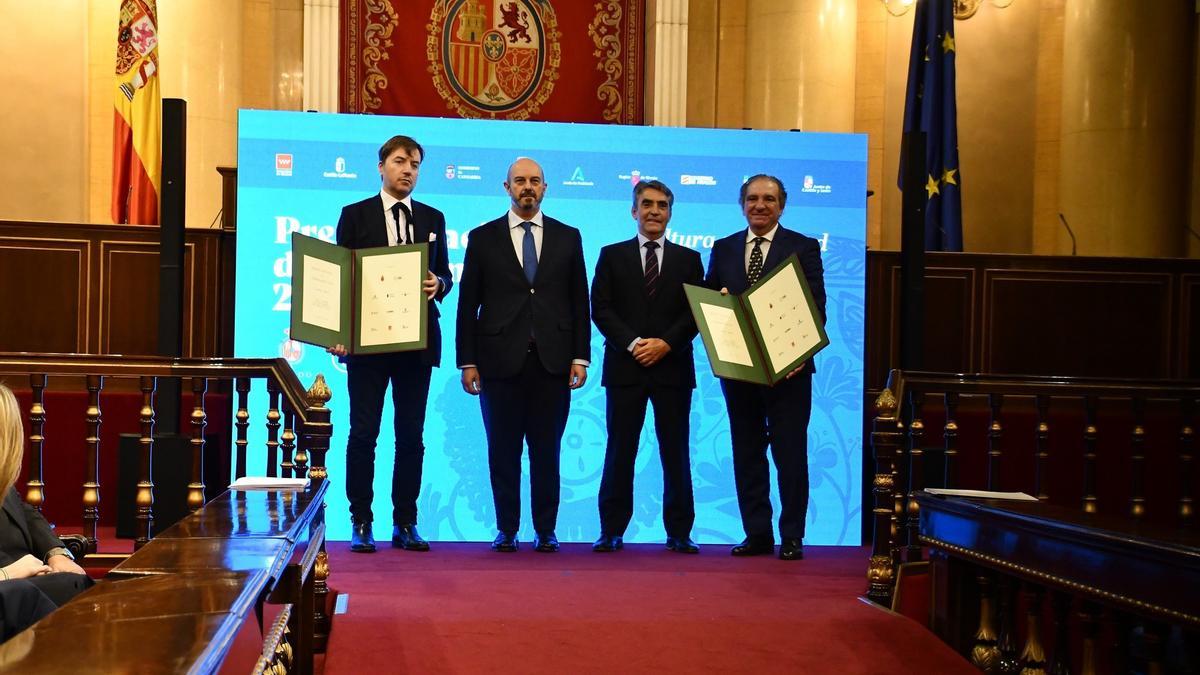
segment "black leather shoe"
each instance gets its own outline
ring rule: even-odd
[[[560,547],[554,532],[540,533],[536,535],[533,543],[535,552],[558,552]]]
[[[372,532],[372,524],[369,522],[361,523],[355,521],[352,525],[352,531],[350,551],[360,553],[375,553],[376,547]]]
[[[804,559],[802,540],[798,538],[783,538],[781,542],[779,553],[779,558],[783,560],[800,560]]]
[[[594,552],[601,553],[613,552],[623,548],[623,540],[622,536],[616,535],[611,535],[602,533],[593,544],[592,549]]]
[[[393,529],[391,542],[393,547],[411,551],[419,551],[423,552],[431,550],[428,542],[421,537],[414,524],[408,524],[404,525],[395,525]]]
[[[699,546],[690,538],[691,537],[668,537],[666,541],[666,548],[674,552],[690,554],[699,554]]]
[[[518,549],[518,541],[515,533],[511,533],[499,532],[491,545],[492,550],[500,552],[516,552]]]
[[[774,542],[772,538],[749,536],[740,544],[731,549],[731,555],[740,557],[746,556],[771,555],[774,551]]]

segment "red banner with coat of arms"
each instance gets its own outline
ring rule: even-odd
[[[341,0],[339,109],[343,112],[504,119],[636,124],[643,123],[643,86],[644,0]]]

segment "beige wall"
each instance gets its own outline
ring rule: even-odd
[[[78,11],[78,0],[46,0],[38,3],[0,0],[0,82],[4,101],[0,134],[0,147],[4,160],[0,165],[0,219],[71,222],[85,221],[89,156],[86,119],[87,23],[85,14]]]
[[[0,142],[7,161],[0,166],[0,219],[38,220],[68,222],[110,222],[114,68],[118,2],[0,0],[0,59],[7,64],[38,64],[0,69],[0,89],[25,94],[7,97]],[[188,101],[186,222],[189,227],[210,227],[220,211],[220,180],[215,167],[236,164],[236,116],[238,107],[299,110],[303,92],[303,0],[175,0],[159,2],[161,95]]]

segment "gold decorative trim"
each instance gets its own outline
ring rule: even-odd
[[[388,87],[388,78],[380,68],[378,63],[389,59],[388,50],[394,46],[391,37],[398,24],[398,15],[389,0],[362,0],[367,10],[365,17],[366,23],[361,33],[365,44],[362,49],[362,65],[365,69],[365,75],[361,87],[362,102],[357,111],[366,112],[380,108],[383,103],[377,92]],[[357,22],[353,29],[357,31]],[[352,70],[357,70],[352,63]]]
[[[894,395],[890,389],[884,388],[876,398],[875,405],[878,415],[882,417],[890,417],[894,416],[897,409],[897,401]]]
[[[1187,623],[1200,624],[1200,615],[1194,615],[1167,608],[1054,575],[962,547],[925,535],[919,535],[919,540],[930,546],[943,549],[956,555],[1035,579],[1046,585],[1055,585],[1067,588],[1074,592],[1089,595],[1111,603],[1124,605],[1148,613],[1160,614]]]
[[[605,4],[596,3],[597,13],[588,27],[588,34],[593,40],[595,48],[593,55],[597,60],[596,69],[605,72],[606,80],[599,85],[595,96],[606,104],[602,114],[605,121],[620,122],[623,109],[623,102],[620,85],[623,68],[621,57],[622,53],[620,34],[620,25],[622,17],[621,3],[616,0],[608,0]]]

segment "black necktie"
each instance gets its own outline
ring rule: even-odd
[[[644,280],[645,290],[648,298],[653,298],[657,289],[657,280],[659,276],[659,268],[656,254],[655,252],[659,245],[656,241],[648,241],[643,245],[645,249]]]
[[[391,211],[395,225],[396,239],[398,244],[409,244],[407,231],[412,219],[411,210],[402,202],[397,202],[391,207]],[[403,211],[405,218],[402,225],[399,213]]]
[[[763,237],[754,237],[754,247],[750,255],[747,276],[748,283],[752,285],[757,282],[762,273],[764,260],[761,246],[763,242],[768,241]]]

